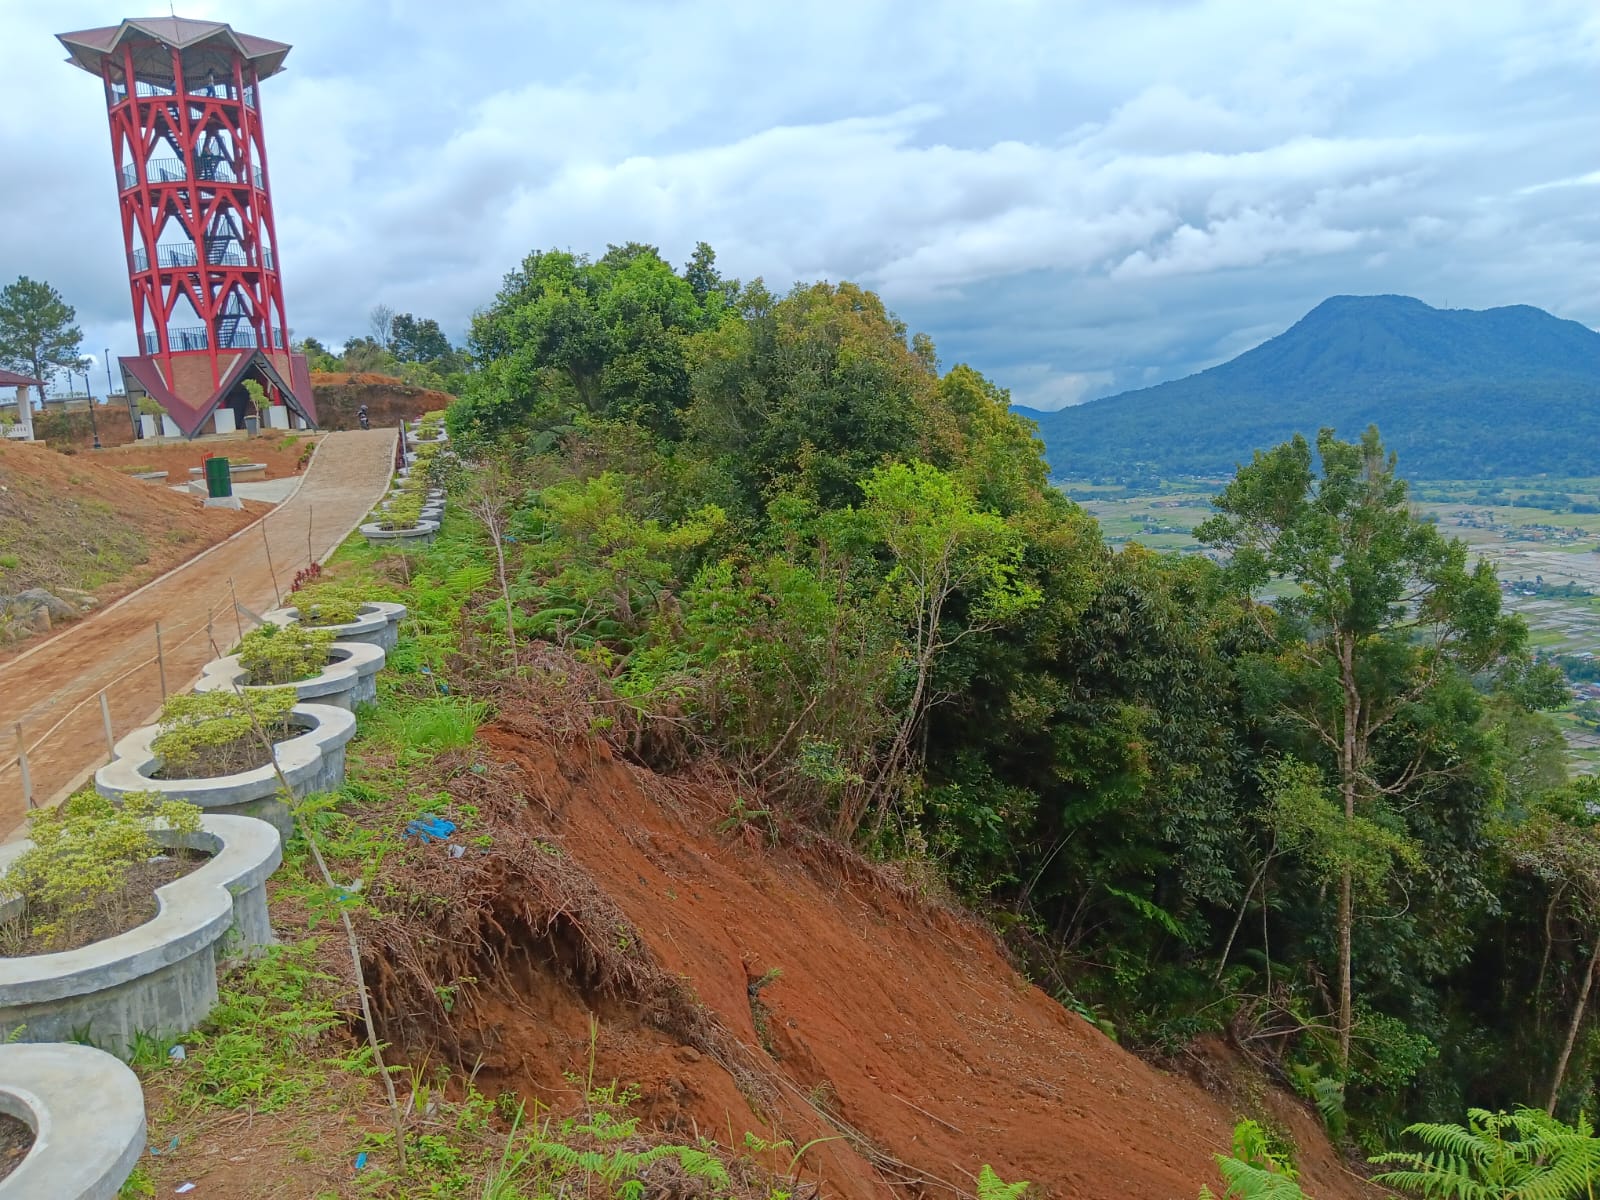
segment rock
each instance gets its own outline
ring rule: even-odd
[[[73,588],[59,588],[56,593],[59,597],[83,611],[91,610],[99,605],[99,600],[91,593]]]
[[[42,588],[32,588],[20,593],[13,598],[12,603],[29,610],[45,609],[52,620],[71,620],[81,615],[79,607]]]
[[[52,625],[49,609],[45,605],[41,605],[32,611],[29,619],[32,630],[37,633],[47,633],[51,631]]]

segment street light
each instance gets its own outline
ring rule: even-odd
[[[134,404],[132,398],[131,392],[125,392],[128,406],[130,422],[130,430],[134,438],[138,437],[139,433]],[[110,352],[108,348],[103,351],[104,357],[104,364],[107,377],[107,396],[108,402],[113,393]]]
[[[96,363],[92,355],[86,355],[79,359],[78,367],[85,381],[86,398],[89,412],[93,437],[93,449],[102,449],[98,431],[92,395],[92,389],[89,378],[89,372]]]

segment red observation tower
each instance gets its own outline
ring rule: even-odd
[[[306,358],[289,350],[260,107],[260,82],[282,70],[288,44],[237,33],[225,23],[169,17],[124,20],[120,25],[56,35],[69,53],[68,61],[101,79],[105,89],[134,316],[143,353],[119,359],[129,395],[154,398],[183,437],[243,429],[247,416],[256,415],[262,427],[291,428],[317,424]],[[259,412],[245,381],[259,382],[266,399]]]

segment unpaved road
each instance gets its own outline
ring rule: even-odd
[[[22,779],[15,755],[17,722],[21,722],[35,802],[45,803],[108,757],[99,692],[106,691],[114,738],[149,720],[163,701],[162,671],[156,660],[158,624],[167,692],[187,689],[205,662],[230,648],[255,615],[271,607],[309,560],[325,558],[378,501],[388,485],[395,449],[394,430],[336,432],[323,439],[296,493],[259,522],[157,580],[0,667],[0,837],[16,829],[26,815]],[[235,614],[234,596],[246,613]]]

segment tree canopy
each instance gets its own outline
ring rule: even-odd
[[[50,284],[23,276],[0,291],[0,365],[28,374],[46,385],[57,370],[78,368],[83,333],[76,323],[75,311]]]

